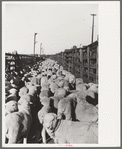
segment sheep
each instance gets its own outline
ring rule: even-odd
[[[88,89],[84,91],[82,90],[77,92],[77,102],[82,101],[80,100],[84,99],[89,103],[95,105],[99,104],[98,103],[98,94],[94,92],[89,88],[90,89]]]
[[[58,144],[86,144],[84,143],[94,144],[92,143],[97,144],[98,142],[98,124],[94,122],[95,123],[83,122],[75,122],[71,121],[63,120],[58,119],[57,115],[53,113],[49,113],[45,115],[44,120],[44,127],[51,138],[53,138],[55,143]]]
[[[54,96],[60,96],[60,95],[64,97],[67,95],[67,91],[63,88],[58,88],[55,92]]]
[[[29,92],[27,93],[35,97],[37,96],[37,90],[38,92],[37,87],[38,86],[33,86],[29,87]]]
[[[15,75],[17,76],[13,78],[13,84],[16,84],[14,85],[19,86],[19,82],[20,80],[18,75]]]
[[[56,74],[53,74],[50,79],[53,81],[53,80],[57,79],[57,78]]]
[[[24,87],[20,88],[19,93],[19,95],[20,97],[28,93],[29,90],[28,89],[25,85]]]
[[[7,97],[5,101],[6,103],[12,100],[17,101],[18,101],[17,94],[17,90],[14,88],[13,88],[9,90],[10,95]]]
[[[82,81],[84,80],[80,78],[76,78],[76,85],[81,84],[85,83]]]
[[[40,101],[43,106],[39,112],[38,113],[38,117],[41,124],[43,124],[43,121],[45,114],[51,112],[50,102],[50,98],[46,97],[42,97]]]
[[[88,86],[84,83],[80,84],[76,84],[76,90],[81,91],[81,90],[86,91],[88,87],[86,87]]]
[[[43,97],[49,97],[49,90],[42,90],[40,93],[39,98],[41,99]]]
[[[18,112],[14,112],[9,114],[5,116],[5,129],[6,137],[7,137],[9,141],[7,142],[10,144],[18,143],[21,139],[25,138],[25,141],[28,141],[26,140],[29,133],[32,121],[31,113],[30,108],[30,103],[28,101],[24,100],[23,101],[18,103],[19,104],[18,107],[19,111]]]
[[[96,96],[95,98],[95,93],[89,89],[85,91],[82,90],[75,93],[75,95],[77,99],[77,103],[75,111],[76,119],[80,121],[89,121],[87,122],[97,121],[98,117],[98,111],[97,107],[94,106],[95,100]]]
[[[10,95],[9,90],[13,88],[11,85],[11,83],[5,86],[5,91],[6,95],[9,95],[9,93]]]
[[[58,105],[59,101],[65,97],[66,97],[67,93],[68,92],[64,89],[62,88],[58,88],[60,89],[57,89],[56,94],[55,92],[54,96],[52,96],[49,98],[53,100],[53,105],[56,110],[57,111],[58,107]],[[56,112],[56,113],[57,113],[57,112]]]
[[[28,81],[29,82],[23,81],[25,82],[25,86],[29,89],[31,86],[32,88],[32,83]]]
[[[93,86],[93,88],[90,87],[88,90],[86,90],[87,97],[86,95],[86,101],[94,105],[97,105],[98,103],[98,85],[96,86],[97,85]]]
[[[13,80],[10,80],[11,86],[12,87],[16,89],[18,89],[18,86],[15,85]]]
[[[44,120],[44,116],[48,113],[52,112],[52,110],[50,106],[50,99],[47,97],[42,97],[40,101],[43,106],[39,112],[38,113],[38,118],[41,125],[43,125]],[[46,139],[45,135],[46,133],[44,128],[43,126],[41,134],[42,136],[43,143],[46,143]]]
[[[43,76],[41,79],[41,86],[42,86],[46,83],[48,83],[48,80],[46,76]]]
[[[10,113],[17,112],[18,110],[18,103],[15,101],[10,101],[6,103],[5,106],[5,115],[6,115]]]
[[[59,81],[58,86],[61,88],[63,88],[67,86],[69,87],[69,81],[65,79],[61,79],[63,80]]]
[[[75,110],[76,118],[77,120],[81,121],[94,122],[98,120],[98,110],[94,105],[90,104],[85,100],[82,100],[79,102],[78,103]]]
[[[60,123],[64,118],[69,121],[68,122],[67,124],[69,125],[71,120],[74,121],[79,121],[80,124],[82,120],[82,124],[89,123],[94,122],[92,123],[98,124],[98,97],[97,99],[98,91],[98,85],[91,83],[85,84],[81,78],[75,78],[75,76],[69,72],[65,70],[54,61],[49,59],[46,60],[41,63],[35,64],[32,68],[32,69],[27,72],[26,73],[26,69],[24,70],[22,76],[20,73],[22,79],[20,80],[19,81],[19,77],[16,72],[11,73],[10,75],[6,77],[6,96],[10,93],[7,91],[13,87],[17,89],[18,89],[18,82],[21,87],[18,94],[20,97],[19,103],[27,101],[30,105],[31,116],[34,120],[32,124],[33,128],[41,126],[39,125],[39,121],[36,125],[35,123],[37,122],[34,122],[39,120],[41,125],[45,124],[44,123],[44,116],[48,113],[52,112],[57,114],[57,119]],[[10,102],[6,103],[6,108],[8,109],[8,113],[6,110],[6,116],[13,113],[20,112],[19,108],[17,112],[16,103],[18,102],[11,101],[11,105]],[[43,128],[41,133],[43,136],[43,143],[46,143],[45,132],[45,128]],[[40,134],[39,132],[40,132],[41,127],[37,129],[39,130],[33,129],[35,130],[34,132],[32,128],[32,131],[31,135],[37,132],[38,130],[38,137],[34,138],[38,138]],[[55,141],[55,143],[60,142],[60,137],[58,142],[58,139],[54,137]],[[12,110],[12,104],[14,108]],[[9,78],[10,84],[8,81]],[[16,101],[18,101],[18,97]],[[40,97],[40,101],[39,103],[39,99]],[[40,117],[40,119],[36,118]],[[71,126],[72,128],[72,123]],[[88,143],[90,142],[89,140]]]
[[[49,90],[49,83],[46,83],[41,86],[41,91],[44,90]]]
[[[36,99],[35,101],[35,97],[29,94],[24,94],[26,95],[22,95],[20,99],[19,100],[19,101],[23,100],[27,100],[29,102],[31,102],[29,103],[35,105]]]
[[[9,81],[14,78],[14,76],[13,72],[9,73],[7,75],[7,80]]]
[[[49,86],[49,84],[47,82],[46,84],[42,86],[41,91],[39,95],[39,97],[40,99],[45,96],[45,97],[49,97],[53,95],[54,94],[50,91]]]
[[[68,120],[75,120],[75,114],[76,100],[74,98],[70,97],[66,96],[68,97],[66,97],[62,99],[58,102],[58,110],[57,114],[59,119],[63,119],[63,116],[65,116],[65,119]]]
[[[58,88],[59,88],[57,84],[55,83],[51,83],[50,85],[50,89],[52,93],[55,93]]]
[[[67,76],[70,84],[74,85],[76,83],[76,79],[74,75],[72,73],[68,72],[67,72],[66,76]]]
[[[37,86],[35,85],[39,85],[39,83],[37,77],[32,77],[31,81],[32,85]]]
[[[95,93],[99,94],[98,93],[98,84],[93,84],[88,88]]]
[[[65,97],[59,96],[54,96],[49,98],[54,101],[52,102],[55,109],[56,109],[56,113],[57,113],[58,105],[59,101]]]

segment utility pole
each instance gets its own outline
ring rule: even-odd
[[[42,46],[42,42],[40,45],[40,57],[41,59],[41,54]]]
[[[93,43],[93,39],[94,31],[94,16],[96,16],[96,14],[91,14],[91,16],[93,16],[92,29],[92,36],[91,43]]]
[[[33,52],[35,58],[35,49],[36,39],[36,35],[39,33],[34,33],[34,54]]]
[[[80,46],[81,49],[83,47],[81,43]]]

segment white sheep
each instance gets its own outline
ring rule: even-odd
[[[58,119],[56,114],[52,113],[49,113],[45,115],[44,120],[44,126],[47,132],[51,138],[53,138],[55,143],[58,144],[86,144],[84,143],[94,144],[92,143],[97,144],[98,142],[98,124],[94,122],[95,123],[83,122],[77,122],[64,120],[60,120]]]
[[[9,141],[8,142],[9,144],[13,144],[18,143],[21,139],[25,138],[25,141],[27,141],[27,137],[29,133],[32,121],[30,106],[29,102],[25,100],[24,100],[20,103],[19,103],[18,107],[19,111],[18,112],[14,112],[7,115],[6,114],[5,121],[5,127],[6,137],[7,137]]]

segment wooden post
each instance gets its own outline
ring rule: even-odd
[[[96,14],[90,14],[93,16],[92,29],[92,34],[91,43],[93,43],[93,39],[94,31],[94,16],[96,16]]]
[[[98,84],[98,52],[99,48],[98,50],[98,44],[97,44],[96,57],[96,84]]]
[[[89,81],[89,77],[90,73],[89,75],[90,71],[90,64],[89,53],[90,53],[89,50],[90,49],[88,45],[87,50],[87,56],[88,68],[88,75],[87,73],[88,77],[88,83]]]
[[[83,79],[83,51],[84,50],[80,49],[80,64],[81,62],[80,71],[80,75]]]
[[[74,71],[74,56],[73,58],[74,54],[74,50],[72,48],[72,74]]]

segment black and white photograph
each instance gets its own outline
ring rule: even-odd
[[[120,89],[118,83],[120,83],[119,69],[120,47],[119,8],[119,2],[114,4],[110,2],[105,3],[93,2],[85,2],[77,1],[71,2],[51,1],[33,2],[16,1],[14,2],[11,1],[2,3],[2,82],[2,147],[78,147],[115,146],[119,147],[120,143]],[[113,15],[114,12],[118,15],[113,17],[115,24],[111,24],[111,19],[112,21],[110,9]],[[117,39],[117,43],[112,42],[110,45],[114,49],[109,48],[109,43],[114,40],[115,37]],[[104,28],[107,23],[107,27],[104,31],[100,28]],[[106,14],[110,16],[107,20]],[[112,66],[108,66],[109,62]],[[115,126],[110,126],[111,123]],[[109,33],[110,38],[107,37]],[[99,10],[103,10],[103,13]]]

